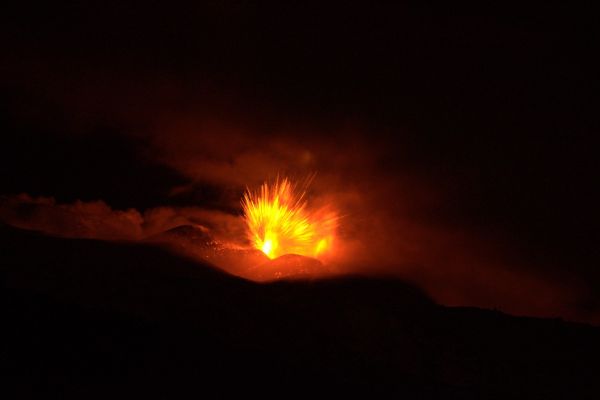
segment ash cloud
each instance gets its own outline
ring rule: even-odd
[[[133,209],[122,211],[113,210],[104,201],[86,202],[77,201],[72,204],[57,204],[53,197],[32,197],[26,194],[21,194],[14,196],[1,196],[0,201],[0,220],[11,225],[25,229],[38,231],[48,234],[73,238],[86,238],[112,240],[133,240],[140,239],[143,234],[143,217],[138,211]]]
[[[243,229],[243,224],[240,217],[213,210],[208,210],[197,207],[161,207],[151,208],[141,212],[135,209],[119,210],[113,209],[101,200],[89,202],[77,201],[69,204],[57,203],[55,199],[50,197],[32,197],[26,193],[14,196],[0,196],[0,221],[19,228],[36,231],[60,237],[111,240],[139,241],[180,226],[189,225],[197,226],[209,232],[216,239],[230,241],[239,237]]]

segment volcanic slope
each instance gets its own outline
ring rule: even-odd
[[[22,398],[57,396],[61,398],[169,398],[199,396],[214,392],[226,396],[242,390],[247,396],[282,397],[358,394],[458,398],[599,398],[600,328],[555,320],[507,316],[495,311],[466,308],[447,308],[434,304],[419,290],[398,280],[351,277],[325,280],[282,281],[261,285],[228,275],[215,268],[179,256],[154,245],[57,238],[0,225],[0,274],[2,285],[2,334],[0,363],[5,384],[2,390],[17,390]]]

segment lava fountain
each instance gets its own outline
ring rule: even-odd
[[[312,209],[308,203],[306,192],[309,184],[299,185],[293,183],[286,178],[276,180],[273,184],[263,183],[259,190],[253,192],[248,189],[243,196],[242,205],[249,239],[254,247],[260,250],[271,259],[287,254],[296,254],[311,257],[319,258],[331,252],[334,238],[339,219],[336,212],[332,211],[327,207]]]

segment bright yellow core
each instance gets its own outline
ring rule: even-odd
[[[254,247],[260,250],[270,258],[275,258],[285,254],[297,254],[314,257],[320,256],[330,250],[338,220],[337,215],[330,211],[309,209],[305,197],[305,191],[298,191],[288,179],[284,178],[271,185],[264,183],[257,192],[247,190],[242,200],[242,204],[248,237]]]

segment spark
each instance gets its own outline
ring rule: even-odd
[[[249,239],[255,248],[259,249],[270,258],[276,258],[285,254],[296,254],[313,257],[319,257],[331,250],[338,219],[337,213],[324,209],[311,209],[306,199],[306,185],[302,191],[287,178],[276,180],[273,184],[263,183],[258,191],[247,190],[242,199],[242,205]]]

